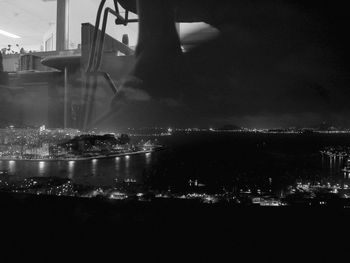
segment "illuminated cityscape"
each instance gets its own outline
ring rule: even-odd
[[[183,129],[175,128],[154,128],[128,129],[129,135],[93,131],[89,133],[84,133],[74,129],[47,129],[42,126],[38,128],[22,128],[8,127],[1,130],[1,160],[9,165],[9,169],[1,169],[0,190],[6,192],[45,195],[67,196],[87,198],[101,198],[113,200],[137,200],[142,202],[160,199],[169,200],[191,200],[205,204],[225,203],[236,206],[293,206],[298,205],[311,206],[342,204],[344,208],[350,207],[347,203],[350,202],[350,146],[328,146],[321,148],[318,152],[319,163],[330,176],[319,177],[312,179],[297,174],[295,181],[276,188],[272,177],[267,176],[265,180],[259,183],[253,178],[259,174],[252,176],[252,181],[223,184],[220,190],[212,190],[211,186],[197,178],[191,177],[178,189],[174,189],[170,186],[166,189],[162,189],[133,178],[115,179],[113,185],[101,186],[87,184],[65,178],[55,177],[32,177],[24,179],[10,179],[11,167],[17,162],[36,161],[39,166],[39,171],[45,169],[45,163],[49,161],[68,161],[68,173],[72,174],[76,161],[92,161],[93,166],[97,164],[97,160],[101,158],[113,159],[118,167],[123,163],[127,165],[134,160],[129,157],[135,154],[144,154],[148,164],[151,153],[158,149],[167,148],[167,145],[161,145],[162,138],[172,140],[182,136],[190,136],[194,140],[203,136],[210,138],[214,136],[240,136],[245,140],[251,136],[258,138],[262,136],[267,138],[279,136],[292,139],[305,138],[310,135],[302,130],[267,130],[247,129],[231,130],[188,128]],[[314,130],[312,136],[347,136],[348,131],[337,131],[327,132]],[[256,146],[264,152],[268,145],[264,140]],[[311,174],[319,173],[311,170]],[[136,143],[130,142],[137,139]],[[74,178],[73,174],[68,176]]]
[[[211,0],[10,0],[0,0],[0,194],[1,262],[59,261],[88,262],[122,261],[125,253],[127,262],[250,262],[277,261],[338,262],[337,256],[345,256],[348,248],[350,213],[350,110],[349,16],[347,5],[336,1],[263,0],[255,1]]]
[[[12,126],[4,129],[0,129],[0,160],[80,160],[92,158],[114,157],[122,155],[147,152],[162,147],[159,145],[155,145],[149,141],[136,145],[130,144],[130,139],[128,135],[122,133],[119,137],[114,134],[105,134],[99,135],[94,132],[88,133],[83,133],[78,130],[70,129],[46,129],[44,125],[37,129],[33,128],[16,128]]]

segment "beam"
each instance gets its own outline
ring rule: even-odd
[[[59,51],[63,51],[68,49],[69,47],[69,0],[57,0],[57,8],[56,29],[56,50]]]

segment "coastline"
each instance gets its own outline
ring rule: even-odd
[[[98,159],[107,159],[126,156],[132,155],[145,154],[150,153],[161,150],[165,148],[164,146],[157,146],[149,150],[143,150],[139,151],[131,152],[116,153],[108,155],[98,155],[89,157],[85,157],[65,158],[60,158],[52,159],[48,158],[32,159],[28,159],[8,158],[0,158],[0,161],[12,161],[19,162],[17,161],[34,162],[47,162],[66,161],[66,162],[73,161],[84,161]]]

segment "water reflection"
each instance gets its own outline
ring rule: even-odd
[[[119,173],[121,169],[121,161],[120,157],[116,157],[115,162],[115,169],[117,173]]]
[[[92,162],[92,167],[91,171],[93,176],[96,176],[97,174],[97,166],[98,160],[97,159],[93,159]]]
[[[331,176],[340,176],[345,175],[343,172],[344,167],[347,161],[347,158],[345,158],[342,156],[332,156],[322,155],[322,165],[323,169],[328,170],[328,175]]]
[[[120,176],[121,168],[121,162],[120,157],[116,157],[115,160],[115,180],[118,181],[118,177]]]
[[[126,155],[123,160],[124,160],[124,165],[125,177],[124,175],[125,180],[130,179],[132,175],[130,167],[130,156],[128,155]]]
[[[45,174],[45,169],[46,163],[42,161],[40,162],[39,163],[39,176],[44,176]]]
[[[149,166],[151,162],[152,156],[150,152],[148,153],[146,153],[145,156],[145,161],[147,166]]]
[[[72,179],[74,175],[74,171],[75,161],[69,161],[68,166],[68,178],[71,179]]]
[[[130,165],[130,157],[131,156],[127,155],[125,157],[125,165],[126,169],[128,169]]]
[[[155,160],[155,153],[149,154],[144,154],[124,156],[106,159],[97,159],[85,161],[24,161],[20,160],[16,161],[13,160],[9,161],[0,160],[0,170],[6,170],[11,177],[11,180],[18,180],[37,176],[44,177],[59,177],[72,179],[75,184],[85,184],[97,186],[109,186],[114,185],[116,179],[121,182],[125,180],[131,183],[143,181],[142,177],[146,168],[147,170]]]
[[[12,174],[14,174],[16,171],[16,162],[12,160],[13,161],[9,161],[9,167],[8,170],[9,168],[9,173]]]

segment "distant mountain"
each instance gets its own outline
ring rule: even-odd
[[[337,130],[337,127],[333,126],[333,125],[326,122],[322,122],[318,127],[316,127],[317,130],[322,131],[328,131]]]

